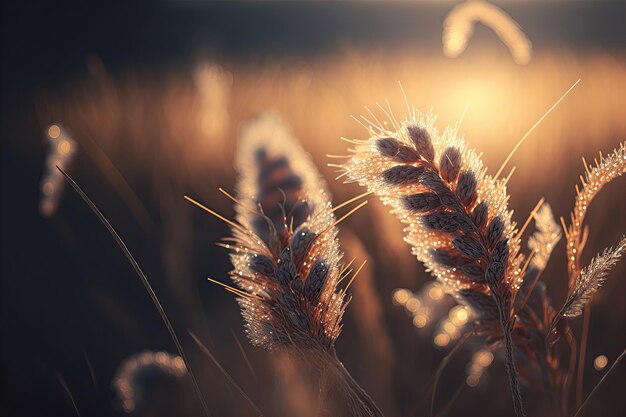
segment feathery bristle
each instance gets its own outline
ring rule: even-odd
[[[605,280],[608,273],[621,257],[626,250],[626,237],[623,237],[615,249],[609,248],[605,249],[603,253],[595,257],[586,268],[583,269],[576,280],[572,291],[565,303],[561,311],[560,315],[571,318],[578,316],[582,314],[584,306],[591,301],[592,296],[601,287]]]

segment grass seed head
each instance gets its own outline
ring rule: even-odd
[[[268,113],[251,120],[243,127],[237,151],[236,166],[239,176],[237,187],[237,220],[244,228],[232,228],[235,240],[231,257],[234,269],[230,275],[243,293],[238,299],[250,338],[254,344],[269,348],[294,345],[301,350],[315,348],[330,349],[340,332],[340,324],[346,301],[345,293],[336,289],[341,271],[339,264],[341,256],[336,236],[335,219],[326,185],[309,157],[292,136],[290,131],[278,116]]]

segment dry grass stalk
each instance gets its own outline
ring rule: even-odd
[[[401,125],[390,114],[391,127],[378,121],[369,124],[370,140],[354,140],[353,156],[343,166],[348,178],[376,193],[391,210],[406,226],[406,240],[412,247],[414,254],[447,289],[464,303],[473,306],[479,302],[481,315],[499,319],[505,350],[506,363],[517,416],[524,415],[517,373],[514,365],[512,331],[513,302],[522,280],[522,256],[518,254],[520,241],[516,227],[507,208],[506,180],[498,180],[488,175],[477,153],[467,145],[454,128],[448,128],[441,133],[434,128],[434,116],[418,114],[413,110]]]
[[[132,266],[139,279],[150,297],[173,341],[180,356],[183,360],[189,375],[192,381],[194,390],[202,406],[204,414],[208,417],[210,414],[196,378],[192,371],[188,360],[175,330],[160,301],[143,271],[120,236],[104,215],[90,198],[85,193],[77,183],[65,172],[59,166],[55,167],[61,172],[71,186],[78,194],[105,227]]]
[[[607,372],[606,372],[598,383],[579,408],[574,416],[575,417],[582,416],[592,398],[601,385],[605,382],[606,379],[613,371],[623,360],[626,355],[626,348],[614,362]]]
[[[271,356],[272,366],[278,377],[279,390],[277,392],[277,400],[281,405],[282,411],[281,415],[287,416],[308,417],[319,417],[319,399],[313,389],[313,384],[307,372],[303,368],[297,357],[290,355],[285,351],[281,351],[276,354]],[[287,391],[289,395],[283,395]]]
[[[326,186],[310,159],[298,144],[282,121],[274,114],[266,114],[251,121],[243,127],[236,160],[236,167],[239,174],[236,203],[236,222],[226,220],[232,227],[233,237],[226,239],[223,245],[232,251],[231,260],[234,266],[231,276],[238,288],[224,286],[238,297],[250,341],[255,345],[272,350],[285,350],[301,355],[333,378],[346,395],[352,416],[381,416],[382,414],[372,400],[354,380],[336,357],[334,344],[341,331],[341,319],[348,303],[347,286],[340,288],[339,283],[349,276],[352,271],[340,266],[341,254],[337,238],[336,221]]]
[[[518,24],[505,12],[500,8],[483,0],[469,0],[456,6],[446,17],[444,22],[443,41],[445,54],[450,57],[456,57],[464,51],[474,31],[474,25],[479,22],[492,29],[509,49],[515,62],[519,64],[526,64],[530,61],[532,54],[532,45]]]
[[[393,382],[394,354],[392,342],[385,322],[384,307],[376,287],[375,276],[375,265],[369,260],[366,265],[362,268],[358,278],[351,287],[353,292],[352,308],[350,312],[361,340],[369,341],[359,345],[356,355],[369,366],[362,367],[360,375],[372,384],[367,389],[378,398],[389,399],[381,405],[393,415],[394,404],[390,401],[393,397]],[[361,240],[350,230],[344,228],[340,241],[348,259],[373,259]]]

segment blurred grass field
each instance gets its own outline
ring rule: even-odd
[[[551,205],[556,216],[568,217],[574,203],[575,185],[584,171],[581,156],[591,162],[598,151],[608,153],[626,138],[626,57],[594,52],[575,53],[561,50],[539,52],[527,66],[516,66],[504,49],[471,49],[455,60],[417,50],[363,51],[348,49],[334,55],[290,62],[269,60],[255,65],[211,62],[221,68],[212,82],[198,84],[196,68],[180,68],[157,73],[123,72],[109,73],[97,56],[88,59],[83,75],[61,87],[41,92],[36,101],[37,117],[42,133],[51,123],[62,123],[79,143],[79,153],[70,174],[80,182],[135,249],[177,320],[177,326],[201,332],[216,356],[269,415],[286,415],[279,396],[268,395],[265,388],[276,380],[265,354],[245,344],[239,313],[231,295],[205,281],[206,275],[224,280],[230,267],[226,252],[211,244],[228,233],[224,224],[193,209],[181,199],[185,193],[197,196],[207,205],[232,218],[231,202],[218,193],[218,186],[232,191],[235,178],[232,163],[240,124],[248,117],[271,108],[281,113],[324,174],[337,204],[363,191],[334,179],[337,175],[325,154],[345,154],[348,144],[339,138],[365,138],[368,132],[350,116],[369,115],[366,105],[380,119],[389,106],[398,119],[407,110],[403,90],[411,106],[438,114],[438,128],[459,122],[467,105],[460,131],[480,153],[493,174],[521,137],[577,79],[583,80],[538,127],[509,162],[517,168],[509,184],[514,217],[520,224],[543,195]],[[371,197],[370,204],[341,225],[369,256],[372,280],[355,281],[355,293],[375,298],[383,311],[368,316],[387,331],[390,346],[376,347],[362,339],[368,326],[359,323],[361,308],[349,307],[344,332],[337,348],[349,369],[389,416],[421,415],[427,410],[432,377],[445,352],[434,351],[430,338],[413,327],[410,318],[390,302],[392,291],[399,286],[417,290],[430,279],[402,239],[401,226]],[[101,273],[89,284],[88,305],[100,316],[121,329],[114,356],[127,355],[157,339],[154,335],[157,318],[147,331],[136,311],[147,306],[140,290],[117,292],[133,276],[121,258],[105,259],[115,251],[107,246],[101,255],[120,276]],[[593,304],[585,386],[587,393],[602,375],[591,366],[594,357],[604,353],[612,362],[624,346],[625,303],[622,277],[626,272],[626,263],[615,268]],[[587,263],[597,252],[616,243],[626,229],[626,186],[621,177],[600,194],[589,212],[590,237],[582,263]],[[502,363],[492,367],[485,386],[464,389],[449,414],[484,412],[480,415],[501,415],[510,409]],[[220,415],[254,415],[203,357],[194,354],[210,407]],[[90,235],[72,221],[74,210],[89,218],[75,196],[68,190],[55,221],[60,244],[77,257],[96,244],[85,244]],[[561,241],[544,276],[556,306],[562,302],[566,287],[565,250]],[[624,374],[593,403],[593,416],[624,407],[615,387],[623,386]],[[441,396],[451,396],[464,374],[463,357],[442,380]],[[230,331],[237,333],[259,374],[259,382],[251,378]],[[371,372],[367,363],[387,349],[388,376]],[[17,150],[25,154],[41,144],[29,144]],[[530,394],[532,415],[541,415]],[[99,244],[110,245],[104,233]],[[482,404],[488,399],[492,404],[487,411]],[[167,337],[157,331],[167,348]],[[76,273],[84,276],[84,264]]]

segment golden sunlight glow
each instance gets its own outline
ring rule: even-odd
[[[206,145],[215,145],[224,140],[228,134],[230,116],[228,111],[231,92],[231,87],[233,78],[231,73],[223,69],[220,65],[209,63],[203,63],[196,68],[194,76],[195,84],[197,88],[200,107],[200,129],[206,138]]]

